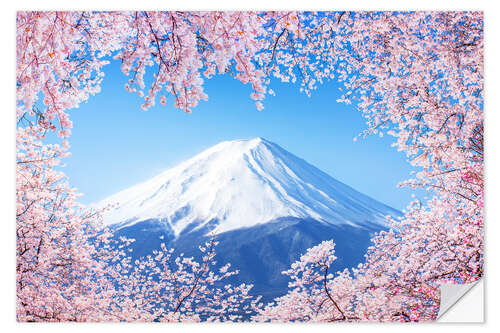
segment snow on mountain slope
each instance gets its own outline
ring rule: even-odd
[[[399,212],[358,192],[276,145],[260,137],[250,140],[240,140],[221,142],[179,165],[160,174],[147,181],[124,190],[96,204],[97,208],[116,203],[117,207],[104,214],[104,222],[108,225],[114,224],[120,227],[126,226],[149,219],[159,219],[169,224],[176,235],[195,223],[197,229],[210,221],[216,221],[215,234],[261,224],[282,217],[311,218],[324,223],[338,225],[347,224],[359,228],[384,225],[386,215],[399,216]]]

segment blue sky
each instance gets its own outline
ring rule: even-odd
[[[209,96],[209,101],[200,103],[190,115],[174,108],[171,103],[166,106],[158,105],[144,112],[140,107],[143,101],[137,95],[126,92],[124,85],[127,78],[121,73],[118,62],[114,61],[104,69],[106,74],[100,93],[70,112],[74,124],[73,133],[70,139],[72,157],[66,158],[64,170],[69,177],[70,183],[83,193],[82,203],[89,204],[149,178],[171,167],[224,140],[244,139],[262,137],[278,144],[339,180],[372,197],[397,209],[403,209],[411,199],[411,190],[397,188],[397,183],[408,178],[411,169],[404,154],[391,147],[394,138],[373,136],[353,142],[353,138],[365,128],[364,120],[354,106],[337,103],[340,94],[337,83],[327,83],[314,92],[310,98],[299,92],[298,85],[271,82],[277,96],[268,96],[264,102],[265,109],[258,112],[249,96],[251,88],[238,82],[229,76],[218,76],[206,82],[205,89]]]

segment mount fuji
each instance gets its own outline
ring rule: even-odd
[[[400,217],[400,212],[373,199],[340,182],[274,143],[261,138],[221,142],[190,159],[144,182],[119,192],[94,205],[97,209],[111,204],[115,207],[103,214],[104,223],[114,230],[116,235],[135,238],[133,253],[135,257],[148,254],[163,242],[180,253],[196,256],[198,245],[215,235],[219,243],[217,250],[218,263],[229,262],[240,271],[233,282],[254,283],[254,292],[269,300],[286,292],[288,280],[282,273],[309,248],[324,240],[333,239],[336,244],[336,270],[354,266],[361,262],[373,233],[387,228],[386,217]]]

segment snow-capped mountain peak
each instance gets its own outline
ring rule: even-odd
[[[383,226],[387,215],[399,215],[399,212],[360,193],[335,179],[275,144],[262,138],[248,140],[223,141],[175,167],[164,172],[144,182],[122,191],[96,204],[97,208],[111,204],[117,204],[116,208],[103,214],[105,224],[115,224],[121,227],[151,219],[161,220],[170,225],[176,236],[188,227],[198,229],[210,222],[214,224],[212,232],[216,234],[232,230],[249,227],[275,220],[282,217],[311,218],[320,222],[337,225],[346,224],[362,228],[372,225]]]

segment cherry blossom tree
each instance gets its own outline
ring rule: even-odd
[[[144,97],[144,110],[154,105],[157,99],[164,105],[171,96],[175,106],[187,112],[207,97],[203,90],[203,81],[219,74],[231,75],[243,84],[251,84],[257,109],[262,109],[264,96],[275,93],[269,87],[272,79],[300,84],[302,91],[309,95],[321,82],[336,79],[344,83],[344,94],[340,102],[353,103],[367,119],[367,129],[362,135],[387,133],[396,137],[395,146],[406,153],[410,163],[420,169],[413,178],[400,185],[429,189],[430,200],[411,202],[402,221],[391,221],[391,230],[376,235],[363,263],[355,269],[333,275],[327,270],[334,259],[332,242],[327,242],[311,249],[287,273],[293,280],[290,293],[258,313],[258,320],[308,320],[329,321],[352,320],[433,320],[439,306],[438,285],[443,282],[463,283],[481,278],[483,268],[483,59],[483,15],[479,12],[142,12],[19,12],[17,16],[17,66],[16,85],[18,130],[17,137],[17,240],[18,320],[129,320],[193,320],[213,318],[216,307],[220,316],[226,316],[247,299],[247,286],[218,290],[213,284],[230,273],[207,271],[213,256],[206,253],[201,265],[187,258],[176,260],[179,271],[166,267],[164,261],[171,256],[164,250],[131,266],[125,252],[114,258],[106,256],[96,243],[99,213],[87,213],[76,204],[77,193],[64,180],[64,175],[53,168],[67,155],[72,124],[68,112],[99,91],[104,75],[102,69],[110,61],[121,61],[124,74],[130,77],[125,89]],[[173,288],[161,274],[196,287],[186,300],[181,301],[189,287],[182,287],[172,294],[164,292]],[[56,132],[63,139],[60,145],[43,144],[47,132]],[[153,83],[147,87],[144,78],[147,71],[153,71]],[[149,299],[137,297],[143,291],[148,291]],[[240,296],[231,299],[228,289]],[[302,301],[300,309],[292,304]]]
[[[203,256],[200,264],[191,257],[186,257],[182,254],[178,257],[172,260],[173,249],[167,249],[163,243],[160,249],[154,250],[152,254],[131,263],[130,257],[116,259],[114,266],[120,277],[118,281],[117,293],[114,297],[118,307],[114,308],[112,313],[120,313],[121,320],[128,321],[164,321],[168,322],[179,321],[185,322],[192,321],[239,321],[253,313],[258,307],[259,298],[252,297],[248,293],[252,286],[243,284],[236,286],[220,283],[225,279],[239,272],[230,270],[230,263],[216,269],[215,252],[216,241],[212,240],[199,248]],[[123,303],[135,310],[135,313],[123,312]]]
[[[222,12],[19,12],[17,16],[17,80],[18,118],[26,114],[33,115],[37,99],[43,95],[43,127],[54,130],[58,127],[59,135],[65,137],[70,134],[71,122],[66,112],[100,90],[100,83],[104,76],[102,69],[109,61],[110,57],[121,60],[123,73],[131,78],[125,88],[144,97],[143,109],[154,105],[158,93],[162,104],[166,103],[166,93],[174,96],[175,106],[187,112],[207,97],[203,90],[203,77],[210,78],[216,74],[229,73],[244,84],[251,84],[254,91],[250,96],[257,101],[263,100],[269,80],[264,65],[264,58],[257,56],[272,43],[272,31],[270,27],[282,22],[289,25],[299,19],[295,13]],[[155,70],[154,81],[146,92],[144,74],[148,68]]]
[[[352,284],[347,271],[335,278],[335,284],[333,284],[333,272],[330,271],[331,265],[336,259],[333,241],[325,241],[311,248],[294,263],[289,270],[282,272],[290,277],[291,281],[289,284],[290,292],[284,296],[278,298],[275,303],[272,303],[261,309],[254,319],[258,321],[298,321],[329,322],[353,320],[359,319],[353,310],[352,298],[350,293],[353,291]]]

